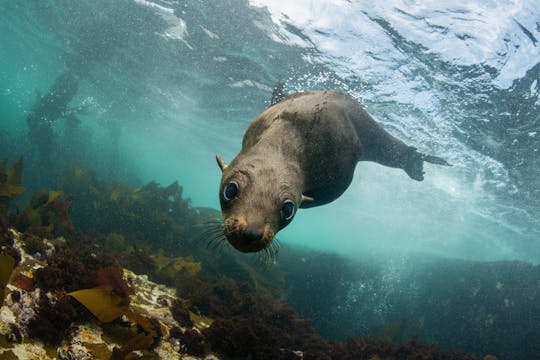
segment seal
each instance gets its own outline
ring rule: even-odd
[[[246,130],[239,154],[228,164],[217,154],[216,159],[222,173],[219,194],[223,220],[221,230],[231,245],[241,252],[256,252],[268,247],[276,234],[293,220],[298,208],[307,208],[326,204],[338,198],[350,185],[358,161],[373,161],[386,166],[403,169],[411,179],[423,181],[423,162],[428,162],[440,165],[451,165],[437,156],[425,155],[386,132],[360,105],[355,99],[346,94],[330,90],[297,93],[283,98],[272,98],[273,105],[256,117]]]

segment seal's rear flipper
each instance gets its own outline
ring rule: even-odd
[[[271,102],[271,106],[272,106],[284,99],[287,95],[284,90],[284,85],[286,85],[282,82],[278,82],[274,87],[272,93]]]
[[[453,166],[442,158],[430,155],[426,155],[419,152],[413,147],[409,147],[408,152],[408,158],[403,168],[410,178],[421,182],[424,178],[423,161],[439,165],[448,166]]]

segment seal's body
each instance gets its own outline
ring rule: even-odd
[[[220,199],[224,221],[222,227],[224,235],[236,249],[246,252],[259,251],[270,244],[275,234],[291,221],[298,207],[306,208],[326,204],[338,198],[351,183],[356,163],[361,160],[374,161],[387,166],[404,169],[411,178],[419,181],[423,180],[423,161],[444,165],[450,165],[438,157],[424,155],[386,132],[350,95],[328,90],[293,94],[276,103],[258,116],[249,126],[244,136],[241,151],[230,165],[225,164],[218,155],[217,160],[223,172],[220,190]]]

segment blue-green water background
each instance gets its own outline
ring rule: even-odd
[[[69,138],[63,119],[53,121],[59,147],[65,150],[57,161],[78,161],[108,177],[129,181],[155,180],[164,184],[178,179],[194,205],[218,208],[217,189],[220,173],[213,159],[217,152],[230,161],[239,150],[243,132],[253,117],[268,106],[273,85],[284,80],[288,91],[333,88],[351,93],[392,133],[425,152],[442,156],[455,165],[448,169],[427,165],[425,182],[412,182],[403,172],[369,163],[359,163],[352,186],[341,198],[328,206],[301,211],[292,225],[280,234],[280,241],[335,251],[355,257],[381,253],[427,252],[445,256],[479,260],[518,259],[538,262],[540,258],[538,123],[539,23],[540,10],[534,1],[518,4],[502,1],[421,6],[398,1],[373,7],[364,2],[318,1],[286,5],[270,1],[253,2],[239,1],[201,2],[128,0],[124,1],[42,1],[2,2],[0,16],[0,117],[2,125],[1,153],[27,155],[27,183],[46,184],[48,180],[29,151],[26,116],[39,95],[46,93],[59,75],[68,70],[79,76],[79,89],[69,104],[81,121],[78,138]]]
[[[61,115],[49,117],[54,131],[50,162],[68,166],[74,162],[112,182],[142,184],[154,179],[165,186],[177,179],[194,206],[219,208],[217,193],[220,173],[213,157],[218,153],[229,162],[240,149],[242,136],[250,121],[269,105],[272,87],[281,80],[288,92],[325,88],[339,89],[354,95],[387,130],[426,153],[442,156],[454,165],[450,168],[427,165],[424,182],[411,181],[403,171],[360,162],[350,187],[342,197],[327,206],[299,211],[294,221],[278,235],[281,242],[344,255],[352,259],[379,264],[377,272],[342,262],[342,269],[329,269],[336,264],[317,257],[300,259],[306,273],[288,274],[295,285],[289,292],[289,300],[303,315],[310,316],[325,335],[340,338],[356,333],[369,334],[406,314],[421,324],[423,340],[483,353],[504,345],[507,353],[535,354],[537,339],[530,337],[538,323],[535,304],[538,267],[513,261],[540,263],[540,111],[540,5],[535,1],[461,1],[422,3],[394,0],[378,4],[368,1],[297,1],[286,3],[268,0],[178,1],[164,0],[30,1],[2,1],[0,7],[0,156],[12,159],[24,154],[26,197],[39,187],[54,188],[61,173],[50,170],[28,128],[31,110],[64,73],[76,77],[78,87]],[[350,283],[332,278],[357,271],[362,274]],[[320,290],[337,298],[321,304]]]

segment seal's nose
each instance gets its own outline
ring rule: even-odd
[[[243,230],[242,234],[244,239],[250,242],[257,242],[261,241],[263,236],[263,232],[257,228],[251,227],[247,227]]]

